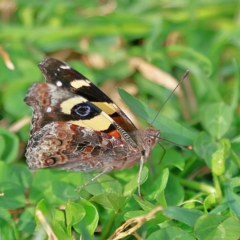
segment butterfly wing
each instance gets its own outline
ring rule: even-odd
[[[43,127],[32,135],[29,141],[26,156],[28,165],[31,169],[46,168],[50,167],[52,168],[65,169],[71,171],[89,172],[98,171],[102,171],[132,167],[141,156],[141,151],[137,148],[130,148],[126,141],[112,136],[103,132],[96,131],[70,123],[52,122]]]
[[[31,137],[28,143],[26,156],[28,165],[32,169],[50,167],[70,170],[87,172],[96,171],[104,171],[107,169],[118,169],[132,166],[138,160],[141,153],[137,145],[127,133],[110,117],[103,111],[83,97],[48,83],[35,83],[30,88],[25,99],[26,103],[31,106],[34,110],[32,122]]]
[[[117,124],[127,132],[131,132],[137,129],[131,121],[117,105],[113,101],[88,79],[65,63],[53,58],[45,58],[39,65],[39,67],[43,73],[46,79],[46,82],[67,90],[75,94],[83,97],[110,116]]]
[[[103,131],[120,139],[120,135],[117,129],[116,124],[113,119],[109,117],[106,113],[93,104],[83,97],[70,92],[63,88],[59,88],[53,84],[43,83],[34,83],[30,88],[25,99],[25,102],[34,109],[31,134],[33,134],[44,126],[52,122],[66,122],[98,131]]]

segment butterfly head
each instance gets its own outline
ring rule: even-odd
[[[149,156],[152,148],[155,146],[159,139],[160,135],[160,131],[155,129],[151,127],[143,131],[142,132],[142,145],[144,149],[144,156],[146,160]]]

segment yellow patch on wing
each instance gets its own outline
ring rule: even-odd
[[[75,105],[88,101],[85,98],[78,96],[77,97],[71,98],[62,102],[60,105],[60,106],[62,110],[62,112],[64,112],[66,114],[71,114],[71,111],[72,107],[76,106]]]
[[[90,86],[90,82],[88,80],[84,79],[82,79],[76,80],[78,79],[75,80],[70,82],[70,85],[75,88],[79,88],[85,86]]]
[[[110,115],[116,112],[115,107],[114,109],[113,104],[105,102],[92,102],[92,104],[93,104],[103,111],[107,114]]]
[[[102,114],[100,114],[88,120],[84,120],[70,121],[68,122],[82,127],[90,128],[96,131],[102,131],[108,129],[111,124],[111,123],[107,117]]]

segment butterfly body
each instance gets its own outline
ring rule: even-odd
[[[55,168],[64,169],[72,171],[89,172],[97,171],[102,172],[106,172],[115,169],[123,169],[131,167],[141,160],[142,164],[148,158],[152,148],[158,141],[160,135],[159,131],[152,128],[144,130],[138,130],[128,117],[124,114],[122,110],[115,104],[99,89],[85,77],[66,64],[58,60],[51,58],[46,58],[38,65],[45,76],[46,83],[36,83],[31,86],[26,95],[25,102],[34,109],[32,121],[31,136],[28,143],[26,155],[28,165],[31,169],[46,168]]]

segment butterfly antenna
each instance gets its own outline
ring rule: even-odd
[[[194,148],[190,145],[184,145],[173,142],[164,138],[159,137],[158,139],[172,144],[179,147],[185,148],[191,150]],[[162,146],[159,142],[158,144]]]
[[[172,144],[179,147],[185,148],[191,150],[194,148],[190,145],[184,145],[176,143],[160,137],[157,138],[160,140],[162,140]],[[163,153],[161,158],[160,161],[159,165],[160,164],[163,158],[166,153],[166,150],[163,145],[159,142],[158,141],[159,146],[163,149]]]
[[[182,77],[180,81],[173,90],[165,101],[162,105],[158,111],[158,112],[151,123],[150,126],[151,127],[158,116],[165,105],[171,97],[175,91],[182,82],[188,75],[189,74],[189,70],[187,70]]]

